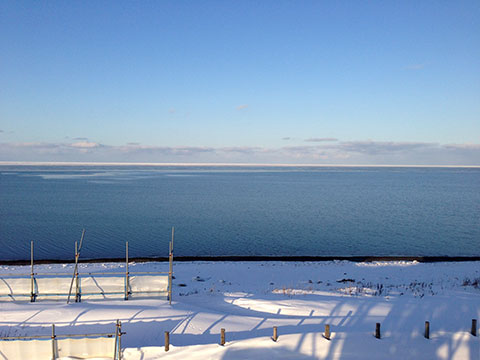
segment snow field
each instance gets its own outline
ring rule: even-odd
[[[169,358],[182,359],[416,359],[480,359],[479,337],[470,335],[471,319],[480,319],[480,262],[441,263],[391,262],[357,263],[343,261],[339,262],[193,262],[174,264],[174,292],[172,305],[163,299],[89,301],[68,305],[63,302],[0,302],[0,336],[46,335],[54,322],[59,334],[110,332],[118,318],[122,321],[122,329],[128,333],[122,337],[123,355],[126,360]],[[130,263],[130,271],[166,271],[168,263]],[[80,271],[108,271],[121,269],[125,264],[81,264]],[[41,265],[37,271],[71,273],[72,265]],[[29,272],[25,266],[1,266],[0,273]],[[164,331],[170,331],[170,351],[164,352]],[[381,323],[382,336],[380,340],[373,337],[376,322]],[[226,329],[226,346],[219,346],[221,327]],[[331,326],[331,341],[322,337],[326,323]],[[430,322],[430,340],[423,337],[425,320]],[[271,340],[273,325],[278,327],[278,343]]]

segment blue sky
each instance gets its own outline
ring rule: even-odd
[[[480,165],[480,1],[345,1],[341,2],[297,1],[173,1],[129,2],[115,1],[55,2],[3,1],[0,6],[0,161],[102,161],[296,163],[443,164]]]

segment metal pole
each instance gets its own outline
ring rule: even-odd
[[[52,360],[55,360],[56,358],[56,339],[55,330],[55,326],[56,325],[52,324],[52,333],[51,337],[52,341]]]
[[[171,306],[172,296],[172,287],[173,267],[173,254],[174,234],[174,227],[172,227],[172,239],[169,245],[169,269],[168,288],[168,295],[169,303]]]
[[[114,355],[113,360],[118,360],[118,349],[119,331],[119,323],[118,325],[119,320],[117,319],[116,323],[115,338]]]
[[[31,242],[31,302],[35,302],[34,283],[34,248],[33,250],[34,244],[32,240]]]
[[[75,302],[79,302],[79,286],[78,269],[76,266],[75,277]],[[78,256],[78,245],[76,241],[75,244],[75,256],[77,262]]]
[[[129,271],[128,264],[129,260],[128,253],[128,240],[126,243],[126,269],[125,288],[125,294],[124,299],[127,300],[128,300],[129,296]]]
[[[80,245],[77,252],[77,243],[75,243],[75,264],[74,271],[71,282],[69,290],[69,292],[67,300],[67,304],[69,303],[71,295],[73,284],[75,277],[76,274],[78,270],[78,260],[82,246],[85,233],[85,229],[83,229],[82,232],[82,234],[80,242]]]
[[[168,268],[169,266],[168,273],[168,302],[171,306],[172,302],[172,250],[171,252],[172,247],[172,243],[170,243],[170,253],[168,256]]]
[[[121,321],[118,321],[118,330],[119,334],[118,347],[118,359],[121,360],[122,360],[122,356],[121,339],[122,334],[121,325]]]
[[[477,319],[472,319],[471,333],[473,336],[477,336]]]
[[[375,336],[378,339],[382,338],[381,337],[380,327],[380,323],[376,323]]]
[[[431,338],[430,337],[430,325],[429,321],[425,321],[425,328],[424,337],[427,339]]]

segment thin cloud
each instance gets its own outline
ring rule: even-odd
[[[286,141],[291,140],[293,139],[290,137],[283,137],[282,140]]]
[[[249,105],[247,104],[242,104],[244,105],[240,105],[236,107],[236,110],[240,110],[238,111],[242,110],[247,109]]]
[[[167,111],[171,114],[172,114],[176,113],[176,109],[175,108],[171,108]]]
[[[334,142],[339,140],[337,138],[327,137],[325,138],[310,138],[303,140],[306,142]]]
[[[115,150],[120,151],[124,153],[146,153],[162,155],[183,155],[181,156],[189,155],[193,155],[201,153],[214,152],[216,148],[206,147],[194,147],[184,146],[172,147],[152,146],[130,143],[126,145],[128,146],[110,147],[111,150]]]
[[[480,165],[480,144],[445,144],[422,142],[384,142],[370,140],[366,141],[332,142],[322,142],[315,144],[306,144],[302,146],[266,147],[256,146],[213,147],[203,146],[160,146],[142,145],[138,143],[130,143],[120,146],[113,146],[87,141],[71,143],[50,143],[34,142],[12,143],[0,143],[0,160],[7,161],[87,161],[156,162],[231,162],[254,163],[295,163],[328,164],[403,165],[407,164],[416,165]]]
[[[70,146],[74,148],[89,149],[94,148],[101,147],[101,144],[93,142],[85,141],[80,141],[82,142],[78,142],[70,144]]]
[[[436,143],[416,142],[389,142],[367,141],[352,141],[350,142],[344,142],[339,144],[339,149],[349,152],[359,153],[372,155],[383,154],[390,154],[394,153],[410,151],[420,149],[430,148],[434,148],[440,145]]]
[[[480,150],[480,144],[476,144],[467,143],[463,144],[447,144],[442,146],[447,149],[458,150]]]
[[[243,147],[226,147],[220,148],[216,151],[227,153],[233,153],[250,154],[254,154],[265,151],[265,149],[261,147],[250,147],[247,146]]]
[[[78,141],[89,141],[89,139],[85,137],[76,137],[71,140]]]

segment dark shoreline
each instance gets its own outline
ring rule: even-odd
[[[480,261],[480,256],[179,256],[174,258],[174,262],[188,262],[197,261],[220,262],[224,261],[235,262],[264,261],[303,262],[340,261],[362,262],[385,261],[416,261],[425,263],[444,262],[455,262]],[[79,263],[120,263],[125,262],[125,258],[101,258],[97,259],[80,259]],[[129,259],[129,262],[167,262],[169,257],[135,257]],[[55,264],[74,263],[73,259],[46,259],[42,260],[35,260],[34,264]],[[30,265],[30,260],[0,260],[0,265]]]

